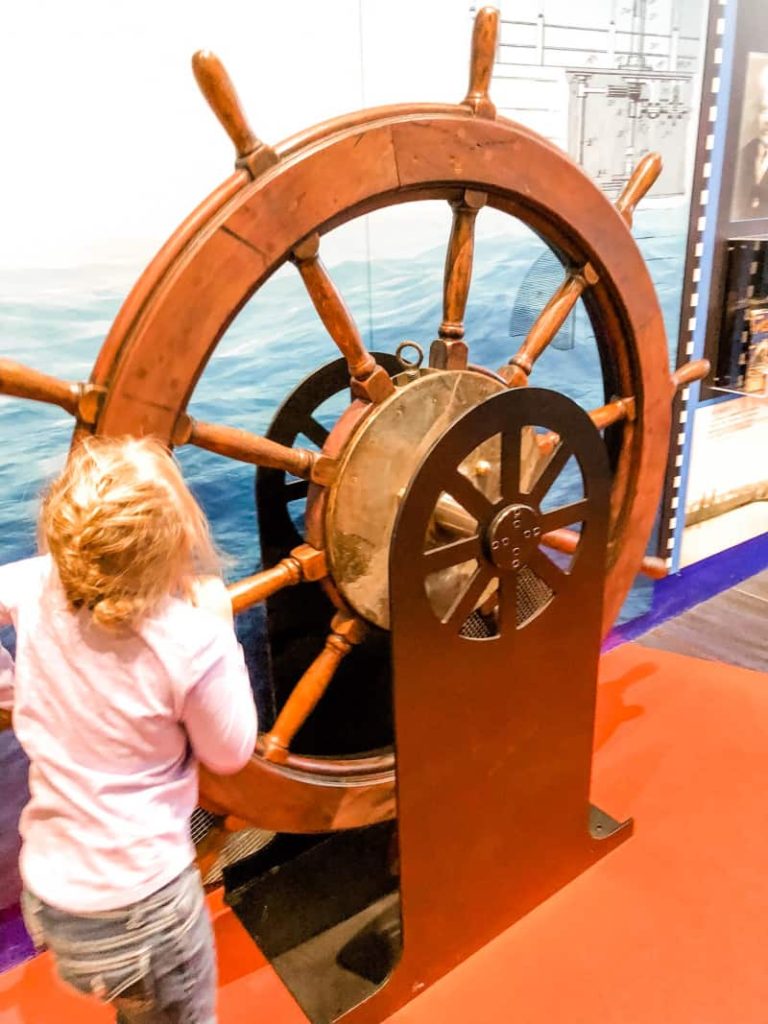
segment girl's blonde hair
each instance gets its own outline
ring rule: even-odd
[[[158,439],[86,437],[75,447],[61,476],[53,483],[43,501],[40,520],[40,544],[53,558],[71,609],[88,608],[95,622],[110,629],[134,624],[170,594],[187,592],[193,576],[220,573],[220,565],[205,516],[186,485],[174,459]]]

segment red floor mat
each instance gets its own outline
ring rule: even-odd
[[[768,873],[765,868],[768,839],[768,676],[762,674],[627,644],[602,658],[593,800],[614,817],[633,815],[636,835],[389,1020],[394,1024],[663,1024],[764,1024],[768,1018]],[[216,900],[212,901],[221,965],[220,1024],[298,1024],[305,1019],[231,914]],[[111,1014],[67,993],[52,980],[46,956],[0,976],[0,1024],[97,1024],[111,1020]]]

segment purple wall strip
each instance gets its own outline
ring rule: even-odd
[[[0,973],[5,971],[32,957],[35,953],[33,945],[25,929],[18,906],[12,906],[0,911]]]
[[[768,567],[768,534],[764,534],[695,564],[656,583],[651,610],[646,614],[623,624],[611,631],[603,645],[603,652],[639,637],[664,621],[737,584]]]

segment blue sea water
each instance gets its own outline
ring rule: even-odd
[[[279,271],[242,311],[223,338],[196,389],[189,409],[198,418],[264,432],[281,401],[309,372],[337,356],[292,267]],[[141,267],[84,266],[73,270],[20,270],[0,274],[0,354],[64,379],[86,380],[106,333]],[[371,348],[392,352],[406,337],[428,347],[440,320],[444,247],[438,247],[409,258],[339,263],[331,271]],[[0,564],[34,554],[37,507],[41,490],[65,463],[73,422],[57,408],[0,397]],[[510,337],[510,316],[525,274],[544,247],[532,234],[515,231],[479,239],[465,327],[473,361],[496,369],[516,348]],[[254,503],[254,468],[192,448],[177,451],[185,474],[211,520],[215,539],[230,559],[228,573],[232,579],[253,571],[260,562]],[[634,231],[656,283],[673,352],[677,335],[686,233],[684,211],[641,211]],[[533,383],[564,392],[588,410],[603,403],[601,369],[586,316],[578,316],[575,345],[571,350],[549,349],[537,364]],[[0,734],[0,762],[3,797],[0,801],[0,909],[13,903],[18,895],[16,819],[25,797],[26,763],[11,732]],[[648,609],[652,585],[640,579],[627,601],[621,617],[632,618]],[[258,665],[259,657],[258,617],[243,625],[243,640]],[[565,498],[573,478],[564,473],[558,484],[557,497]],[[318,416],[330,425],[344,398]]]
[[[189,410],[198,418],[264,432],[283,397],[312,370],[337,356],[293,268],[285,267],[244,308],[220,343],[193,395]],[[0,354],[69,380],[84,380],[116,313],[141,267],[92,266],[68,270],[16,271],[0,275]],[[428,347],[440,320],[444,247],[405,258],[376,260],[369,267],[357,260],[339,264],[331,270],[370,347],[391,352],[406,337]],[[32,554],[35,548],[35,520],[40,491],[64,463],[71,433],[72,421],[59,409],[0,397],[0,563]],[[473,361],[496,369],[511,355],[510,314],[521,280],[544,246],[533,234],[516,231],[479,240],[465,328]],[[229,576],[251,573],[260,561],[253,495],[253,468],[193,448],[177,451],[186,476],[210,518],[218,545],[230,556]],[[685,246],[685,210],[641,211],[634,230],[653,277],[664,312],[672,353],[676,346]],[[575,347],[566,351],[550,348],[537,364],[533,383],[564,392],[588,410],[603,403],[601,370],[586,316],[578,317]],[[629,600],[622,617],[638,615],[648,608],[649,585],[641,583]]]

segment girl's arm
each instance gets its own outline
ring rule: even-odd
[[[12,625],[12,611],[18,600],[25,573],[30,564],[30,560],[0,566],[0,625]],[[0,642],[0,731],[11,727],[12,721],[11,711],[14,700],[14,663],[10,654]]]
[[[210,641],[195,657],[191,673],[196,680],[187,693],[182,714],[182,719],[193,750],[198,760],[211,770],[219,774],[232,774],[245,766],[254,750],[258,726],[256,709],[242,650],[231,627],[219,623]]]

